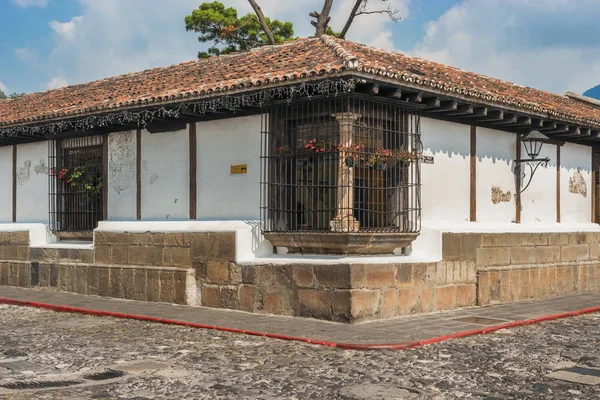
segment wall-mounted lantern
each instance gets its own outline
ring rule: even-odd
[[[529,157],[530,158],[514,160],[517,165],[522,165],[524,164],[528,166],[530,171],[529,178],[526,185],[518,192],[521,193],[528,188],[536,171],[541,164],[545,168],[550,160],[547,158],[538,158],[544,143],[550,139],[542,133],[536,130],[529,133],[521,137],[520,140],[523,144],[526,152]],[[522,171],[520,179],[523,180],[527,174]]]

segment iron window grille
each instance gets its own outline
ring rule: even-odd
[[[60,139],[49,142],[49,177],[50,219],[49,224],[51,232],[90,232],[97,227],[98,223],[103,217],[103,136],[94,136]]]
[[[419,128],[420,119],[419,110],[355,95],[356,96],[294,101],[290,104],[276,104],[265,108],[262,119],[261,168],[261,216],[264,232],[391,232],[418,233],[420,229],[420,158],[422,150]]]

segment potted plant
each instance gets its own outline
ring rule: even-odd
[[[364,156],[365,145],[361,142],[357,142],[348,145],[340,144],[337,149],[341,155],[345,155],[345,162],[347,166],[351,168],[355,166],[359,166],[363,160]]]

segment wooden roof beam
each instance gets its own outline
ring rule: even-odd
[[[473,109],[473,113],[469,115],[465,115],[464,117],[467,118],[486,117],[487,117],[488,113],[488,108],[486,107],[474,107]]]
[[[545,134],[555,135],[558,134],[564,134],[569,132],[569,126],[565,124],[561,124],[553,123],[550,125],[554,125],[554,128],[546,128],[546,124],[544,124],[544,126],[540,131]]]
[[[509,114],[505,113],[503,117],[503,119],[496,121],[490,122],[490,124],[495,125],[508,125],[515,124],[517,121],[517,116],[514,114]]]
[[[455,111],[447,112],[446,115],[459,116],[470,116],[474,113],[474,109],[473,105],[469,104],[462,104],[464,105],[459,105]]]
[[[439,107],[436,107],[426,108],[427,111],[432,112],[438,112],[453,111],[457,110],[458,105],[457,101],[453,100],[447,100],[445,101],[441,101]]]
[[[492,110],[494,111],[489,111],[487,112],[487,116],[480,118],[478,118],[478,121],[485,122],[496,121],[500,121],[504,119],[504,112],[500,110]]]
[[[385,97],[391,98],[393,99],[400,100],[402,97],[402,90],[399,88],[389,87],[391,88],[381,87],[380,86],[379,94]]]
[[[410,102],[417,103],[421,103],[423,98],[423,94],[422,92],[418,92],[416,93],[412,93],[408,94],[408,101]]]

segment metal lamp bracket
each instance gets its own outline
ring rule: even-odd
[[[540,166],[546,167],[550,159],[548,158],[535,158],[533,159],[525,159],[515,160],[514,162],[519,165],[523,165],[524,164],[528,166],[529,170],[529,176],[526,184],[517,194],[523,193],[527,189],[530,184],[535,173]],[[518,177],[522,183],[527,175],[527,173],[521,171],[521,176]],[[515,173],[516,175],[516,168]]]

